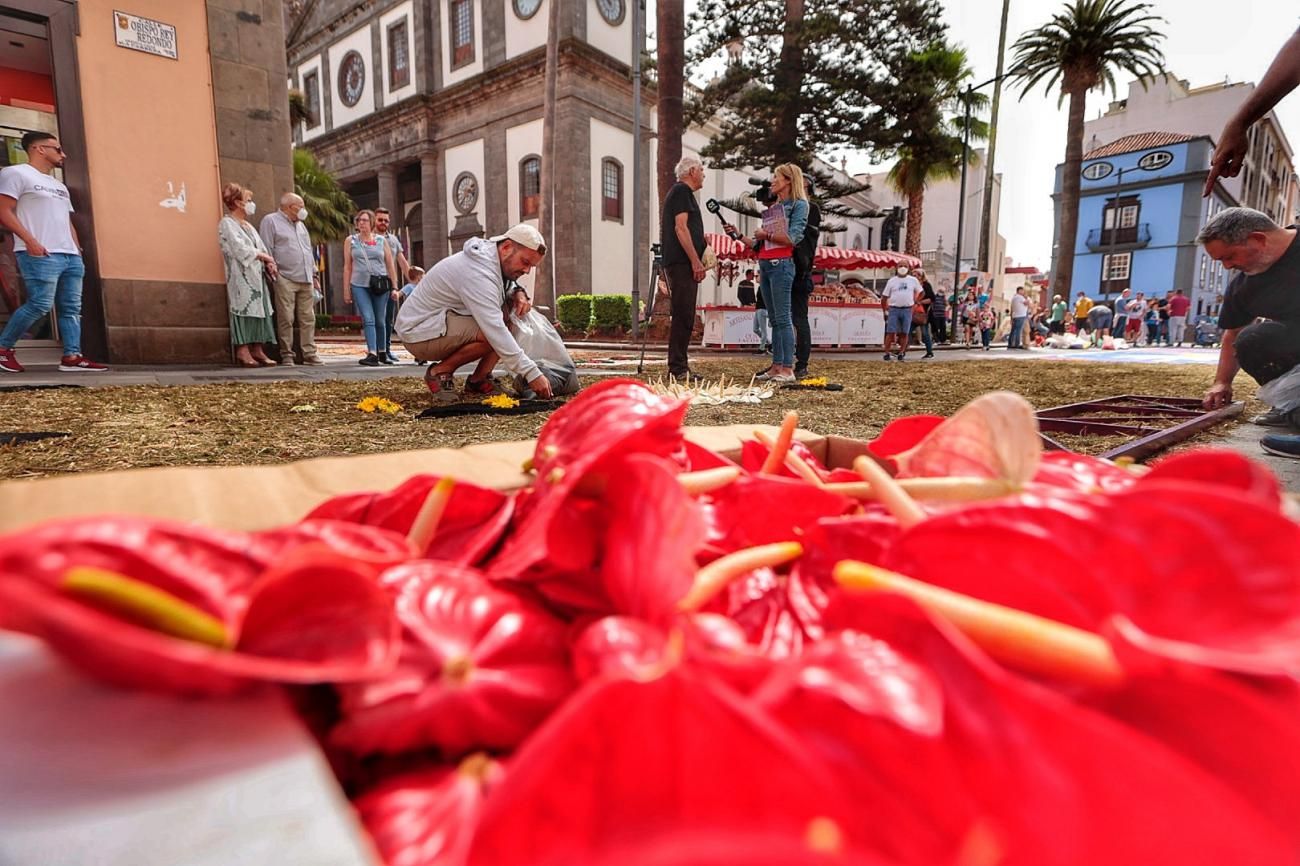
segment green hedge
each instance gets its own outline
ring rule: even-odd
[[[567,329],[573,331],[586,331],[591,325],[593,304],[591,295],[585,294],[559,296],[556,303],[558,321]]]
[[[598,328],[631,329],[631,297],[626,295],[598,295],[593,297],[592,304],[592,318],[594,326]]]

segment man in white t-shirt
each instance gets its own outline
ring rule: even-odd
[[[1017,349],[1028,350],[1023,338],[1025,326],[1029,311],[1029,303],[1024,294],[1024,286],[1017,288],[1011,300],[1011,328],[1008,339],[1008,349]]]
[[[83,265],[80,246],[70,216],[73,210],[67,187],[52,176],[53,169],[63,167],[66,156],[56,136],[42,132],[28,132],[21,140],[29,162],[0,169],[0,226],[15,234],[15,257],[26,288],[27,301],[14,312],[0,335],[0,372],[22,373],[24,369],[15,357],[15,344],[35,323],[55,309],[64,352],[58,369],[67,372],[100,372],[109,368],[86,358],[80,352]]]
[[[923,289],[918,280],[909,274],[909,268],[900,265],[893,277],[889,278],[881,294],[881,302],[885,312],[886,322],[884,341],[884,360],[891,360],[891,345],[897,344],[897,360],[904,361],[909,340],[913,307],[921,296]]]

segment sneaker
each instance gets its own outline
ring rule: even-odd
[[[435,368],[431,367],[425,374],[424,378],[427,386],[436,401],[450,403],[458,399],[453,375],[449,373],[437,374],[433,372]]]
[[[885,352],[883,356],[883,360],[887,361],[892,360],[892,356],[890,352]]]
[[[1284,428],[1292,426],[1291,416],[1291,412],[1281,410],[1276,408],[1272,408],[1267,412],[1251,419],[1252,423],[1259,426]]]
[[[302,364],[309,366],[322,366],[326,363],[322,359],[317,356],[312,356],[303,358]]]
[[[397,363],[395,358],[386,353],[377,356],[378,364],[387,365],[394,365]]]
[[[1292,434],[1270,433],[1261,438],[1260,445],[1265,452],[1279,456],[1291,458],[1300,458],[1300,435]]]
[[[359,360],[358,363],[363,366],[374,367],[380,366],[380,359],[373,353],[371,354],[367,354],[364,358]]]
[[[15,349],[4,349],[0,348],[0,371],[11,373],[23,373],[25,369],[16,359]]]
[[[898,353],[896,357],[897,361],[904,361],[906,353],[902,353]]]
[[[933,352],[926,352],[922,357],[922,359],[927,359],[935,357]]]
[[[801,381],[805,379],[813,378],[813,374],[806,368],[795,368],[794,373],[795,379]]]
[[[489,396],[504,393],[491,376],[479,381],[475,381],[472,377],[466,379],[464,386],[464,392],[468,395]]]
[[[292,367],[296,365],[296,362],[291,358],[287,357],[283,357],[279,363],[280,366],[285,367]]]
[[[792,374],[780,374],[770,376],[767,381],[773,384],[793,384],[797,382],[796,377]]]
[[[63,372],[104,372],[109,370],[107,366],[90,360],[81,355],[63,355],[58,369]]]

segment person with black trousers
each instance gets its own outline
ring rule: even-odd
[[[809,195],[809,211],[805,232],[794,252],[795,274],[792,290],[792,317],[796,336],[794,376],[798,379],[809,378],[808,366],[811,352],[811,330],[809,322],[809,301],[813,290],[812,271],[820,234],[820,209],[811,197],[813,192],[811,180],[805,176],[806,191]]]
[[[695,194],[703,186],[704,170],[702,163],[694,157],[683,157],[676,166],[675,174],[677,181],[668,192],[661,210],[661,230],[662,260],[670,294],[671,316],[668,356],[668,372],[671,377],[684,381],[698,377],[688,368],[688,349],[695,320],[698,285],[705,273],[702,257],[706,244],[701,213]]]
[[[922,293],[918,303],[925,309],[925,315],[917,318],[920,322],[921,335],[926,349],[923,359],[934,358],[933,348],[934,340],[933,332],[935,319],[935,303],[941,303],[924,271],[918,269],[914,274],[922,285]]]

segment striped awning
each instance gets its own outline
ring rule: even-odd
[[[837,247],[820,246],[817,251],[814,263],[815,268],[829,270],[893,269],[901,264],[915,269],[921,267],[921,261],[916,257],[897,252],[877,250],[853,250]],[[749,260],[757,258],[744,244],[720,233],[705,233],[706,242],[721,260]]]

